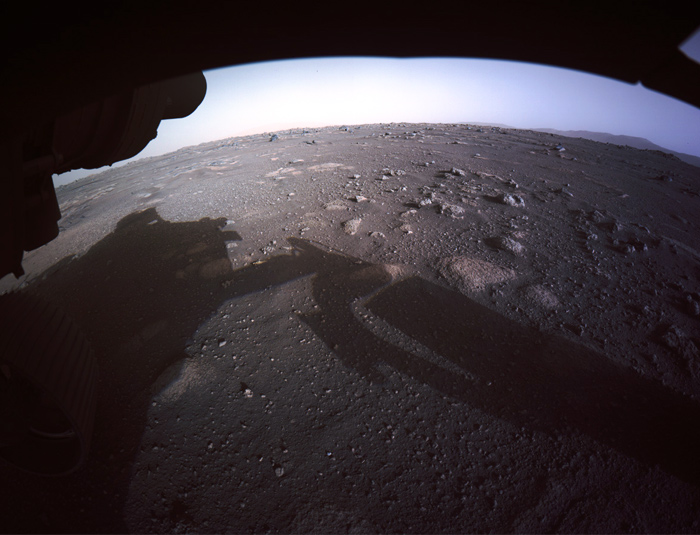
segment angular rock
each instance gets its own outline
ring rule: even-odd
[[[453,218],[460,218],[464,216],[465,210],[463,207],[456,205],[445,203],[439,204],[439,211],[441,214],[449,216]]]
[[[688,294],[686,297],[686,310],[689,315],[694,316],[700,316],[700,303],[692,298],[694,297]]]
[[[561,193],[563,195],[570,197],[574,197],[573,193],[566,188],[567,187],[562,187],[560,191],[558,192]]]
[[[518,195],[512,194],[503,193],[496,195],[495,199],[502,204],[515,207],[524,207],[525,205],[524,200]]]
[[[509,237],[501,236],[485,239],[486,244],[497,249],[506,251],[511,252],[516,255],[522,255],[525,251],[525,247],[521,244],[515,240]]]
[[[349,220],[342,223],[342,226],[346,234],[352,235],[356,234],[359,229],[361,222],[361,218],[356,218]]]
[[[683,331],[675,325],[670,325],[661,336],[661,341],[666,347],[670,349],[679,357],[683,359],[691,371],[695,374],[698,370],[700,355],[700,351],[691,338]]]
[[[598,210],[594,210],[589,216],[589,218],[592,222],[597,223],[602,223],[606,219],[604,215],[599,211]]]

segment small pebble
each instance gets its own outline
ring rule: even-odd
[[[700,303],[692,298],[689,294],[686,298],[686,310],[689,315],[694,316],[700,316]]]

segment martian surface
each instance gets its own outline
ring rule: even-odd
[[[61,235],[25,257],[26,276],[0,280],[0,291],[23,290],[59,304],[80,326],[94,348],[100,371],[95,429],[88,462],[71,476],[49,479],[1,465],[2,532],[97,533],[304,533],[609,532],[681,533],[700,532],[700,169],[669,154],[531,131],[461,124],[377,124],[288,131],[221,140],[134,162],[59,188]]]

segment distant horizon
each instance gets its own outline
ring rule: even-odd
[[[578,71],[537,64],[473,58],[420,58],[332,57],[285,60],[238,65],[204,72],[207,83],[207,95],[197,110],[188,117],[160,122],[157,137],[132,160],[173,152],[184,147],[222,139],[300,128],[317,128],[346,124],[417,123],[506,125],[510,128],[529,130],[544,129],[577,130],[642,138],[669,151],[700,157],[700,109],[644,87]],[[697,62],[700,57],[700,34],[698,30],[680,49]],[[99,171],[95,170],[78,170],[55,177],[55,183],[62,184]]]
[[[276,129],[266,129],[239,134],[201,142],[185,146],[160,154],[144,155],[140,154],[133,158],[115,163],[111,166],[106,166],[96,169],[83,169],[72,171],[59,176],[54,175],[54,184],[57,188],[79,180],[100,174],[104,172],[131,164],[136,164],[143,160],[168,156],[180,151],[207,144],[220,142],[226,140],[246,137],[270,135],[296,130],[329,128],[346,126],[350,127],[380,125],[468,125],[503,128],[528,131],[542,131],[555,130],[562,133],[571,132],[586,132],[592,134],[598,134],[616,137],[625,137],[634,138],[646,141],[669,153],[678,152],[658,145],[645,138],[623,134],[613,134],[606,132],[595,132],[584,130],[561,130],[547,127],[523,128],[505,124],[465,121],[425,122],[395,121],[382,121],[374,123],[344,123],[321,125],[287,126]],[[63,182],[57,179],[69,174],[73,177],[69,180]],[[693,157],[700,159],[700,156],[684,153],[680,153]]]

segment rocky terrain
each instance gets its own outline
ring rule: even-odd
[[[42,478],[2,465],[3,532],[319,532],[328,533],[423,532],[699,532],[700,520],[700,169],[667,154],[530,131],[465,125],[385,124],[288,131],[219,141],[140,161],[58,188],[63,217],[60,238],[27,256],[22,280],[2,279],[0,291],[22,288],[58,303],[79,323],[95,349],[100,369],[97,417],[89,462],[80,471],[64,478]]]

